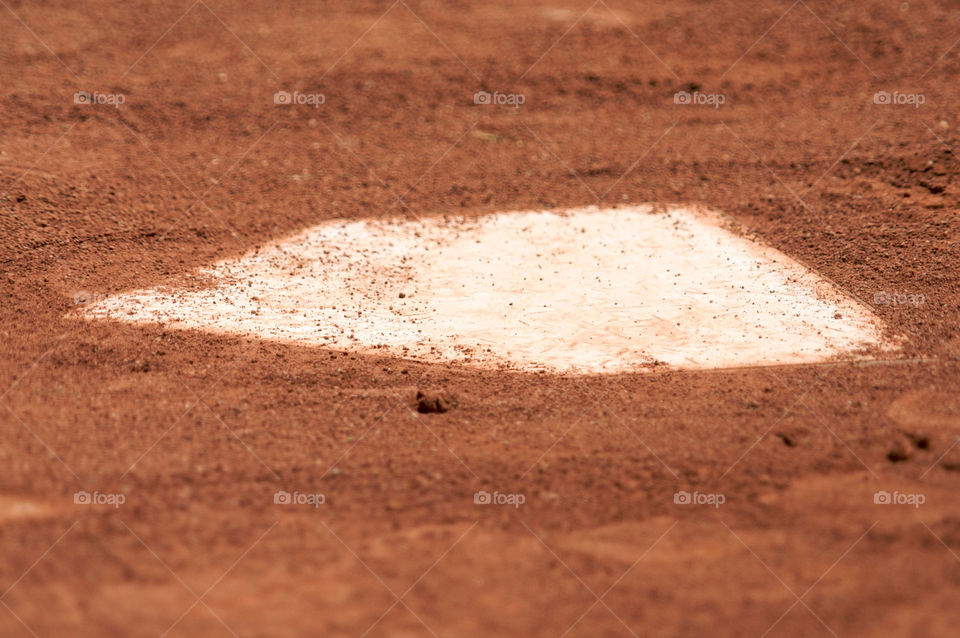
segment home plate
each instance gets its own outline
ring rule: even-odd
[[[327,222],[234,259],[220,262],[199,272],[211,285],[203,290],[158,288],[103,298],[82,309],[85,317],[146,323],[435,362],[458,362],[476,366],[586,373],[640,372],[661,364],[685,369],[807,363],[861,356],[869,349],[888,348],[879,319],[823,278],[774,249],[730,231],[720,214],[700,209],[641,205],[608,209],[592,207],[558,211],[506,212],[479,217]]]

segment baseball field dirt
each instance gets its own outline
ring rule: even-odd
[[[954,636],[960,623],[960,180],[960,86],[960,9],[946,2],[656,2],[519,0],[500,3],[420,0],[319,2],[0,0],[0,636]],[[219,285],[210,269],[324,224],[391,220],[400,224],[474,223],[505,212],[641,206],[718,210],[729,232],[788,257],[873,319],[883,343],[796,364],[686,367],[652,357],[634,372],[514,367],[385,348],[326,345],[94,314],[139,290],[201,293]],[[430,299],[413,286],[388,293],[407,308]],[[236,305],[250,313],[251,290]]]

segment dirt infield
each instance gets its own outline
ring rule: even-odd
[[[931,3],[734,2],[590,3],[288,2],[67,3],[0,1],[0,338],[0,604],[0,635],[475,636],[875,636],[956,635],[960,573],[960,312],[957,173],[960,11]],[[132,290],[172,284],[203,287],[195,270],[327,220],[456,215],[639,202],[695,204],[723,211],[752,235],[810,268],[874,311],[903,346],[896,352],[868,362],[599,376],[489,371],[122,323],[77,321],[77,306]],[[417,391],[442,396],[426,404],[448,410],[418,412]]]

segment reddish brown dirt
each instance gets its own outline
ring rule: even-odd
[[[957,175],[960,12],[928,3],[738,2],[461,2],[245,3],[227,0],[161,3],[5,0],[0,7],[0,337],[0,548],[0,634],[7,636],[341,636],[686,636],[947,636],[960,624],[960,444]],[[896,362],[585,378],[487,372],[67,318],[79,290],[96,296],[180,280],[194,268],[334,217],[465,213],[597,203],[691,201],[725,211],[766,241],[822,273],[871,306],[906,343]],[[418,388],[458,397],[458,408],[443,414],[416,413]],[[674,92],[693,88],[727,97],[722,107],[673,104]],[[274,105],[280,89],[324,93],[321,107]],[[482,88],[526,96],[520,108],[472,104]],[[925,495],[922,507],[873,504],[877,490]],[[725,495],[721,507],[674,504],[677,490]],[[75,105],[76,90],[125,95],[125,105]],[[320,506],[274,504],[276,490],[326,495]],[[473,504],[477,490],[524,495],[522,506]],[[120,507],[74,504],[78,490],[125,496]],[[922,106],[873,104],[876,91],[925,95]],[[923,305],[873,303],[884,292],[923,296]]]

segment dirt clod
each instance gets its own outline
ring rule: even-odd
[[[913,446],[917,449],[924,450],[928,450],[930,447],[930,439],[926,436],[909,433],[906,434]]]
[[[900,444],[897,444],[889,450],[886,456],[887,460],[893,463],[906,462],[910,457],[904,446]]]
[[[797,444],[795,438],[785,433],[777,433],[777,435],[787,447],[795,447]]]
[[[136,359],[138,360],[133,361],[130,367],[131,372],[149,372],[151,368],[150,362],[140,359]]]
[[[451,396],[435,393],[425,393],[422,391],[418,391],[416,396],[418,413],[445,413],[458,406],[457,400]]]

